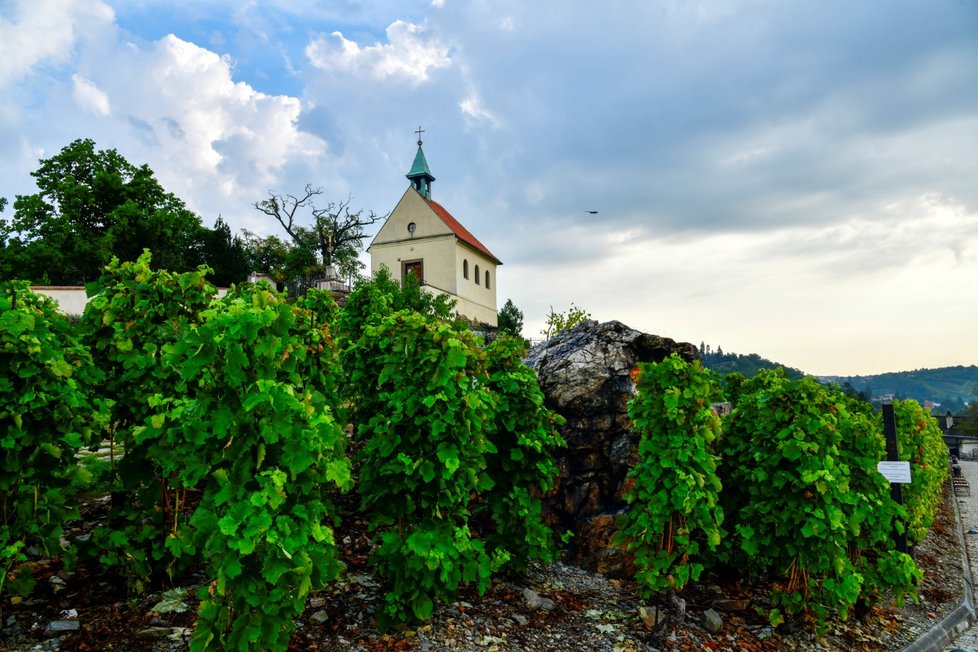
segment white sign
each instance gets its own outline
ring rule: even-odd
[[[877,467],[879,472],[891,483],[896,483],[907,484],[911,483],[911,476],[910,463],[907,461],[879,461]]]

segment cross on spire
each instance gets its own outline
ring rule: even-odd
[[[415,132],[418,136],[418,147],[413,164],[410,171],[406,176],[411,182],[413,187],[426,199],[431,199],[431,184],[435,179],[431,173],[424,155],[422,148],[421,134],[425,132],[420,125]]]

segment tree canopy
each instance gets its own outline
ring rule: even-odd
[[[511,299],[507,299],[502,309],[498,312],[497,321],[498,328],[501,333],[507,333],[517,337],[522,337],[522,332],[524,315],[513,303]]]
[[[582,323],[592,319],[591,314],[582,308],[578,307],[572,302],[569,309],[566,313],[558,313],[554,311],[552,305],[546,321],[546,328],[540,332],[545,336],[547,340],[564,330],[568,330]]]
[[[316,197],[323,194],[323,189],[307,184],[300,196],[269,191],[268,198],[254,203],[256,209],[275,219],[282,227],[298,249],[307,252],[306,257],[312,257],[316,264],[307,272],[314,276],[332,265],[342,278],[358,275],[362,266],[358,257],[363,248],[363,240],[367,237],[364,229],[385,218],[370,212],[365,215],[363,210],[354,212],[350,210],[350,199],[339,203],[329,202],[323,209],[315,206]],[[311,218],[311,223],[305,226],[300,223],[306,210]]]
[[[64,147],[56,156],[40,160],[39,168],[32,173],[39,190],[36,194],[16,196],[10,218],[0,218],[0,279],[26,279],[39,284],[75,285],[95,281],[113,257],[123,261],[134,261],[148,248],[152,253],[152,268],[180,272],[192,270],[204,263],[212,269],[208,279],[221,287],[244,281],[250,271],[266,271],[257,252],[251,250],[251,239],[233,234],[229,225],[219,216],[212,230],[202,225],[200,217],[188,209],[183,201],[163,188],[148,165],[134,166],[114,149],[98,150],[92,139],[79,139]],[[8,202],[0,197],[0,214]]]
[[[13,217],[0,223],[0,240],[3,244],[1,270],[4,274],[29,279],[35,283],[80,284],[95,280],[114,255],[122,260],[134,260],[147,248],[152,250],[154,267],[178,270],[190,269],[202,262],[201,241],[205,230],[198,216],[189,210],[181,200],[161,186],[148,166],[135,167],[114,149],[98,150],[91,139],[79,139],[66,146],[56,155],[40,161],[40,167],[33,173],[39,192],[29,195],[18,195],[13,201]]]

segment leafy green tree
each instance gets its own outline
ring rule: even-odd
[[[548,339],[565,330],[568,330],[584,322],[591,320],[591,314],[583,309],[571,303],[570,307],[566,313],[556,313],[551,306],[546,322],[546,328],[540,332]]]
[[[220,287],[226,287],[244,282],[251,271],[261,271],[250,269],[250,261],[244,240],[240,237],[233,234],[229,226],[222,218],[218,218],[213,229],[203,229],[201,233],[201,252],[203,261],[212,271],[208,276],[209,281]]]
[[[289,243],[283,241],[276,236],[259,236],[247,230],[242,230],[240,238],[243,246],[249,272],[253,271],[268,274],[279,284],[294,276],[307,274],[304,269],[293,270],[290,264],[291,260],[292,248]]]
[[[963,432],[970,435],[978,437],[978,384],[971,389],[974,399],[967,404],[960,427]]]
[[[845,381],[841,385],[837,385],[837,389],[847,396],[854,399],[863,402],[872,408],[871,395],[867,390],[857,390],[849,381]]]
[[[8,250],[8,239],[9,235],[0,225],[0,279],[12,279],[16,278],[18,269],[16,265],[20,254],[20,248],[19,243],[15,243],[13,247]],[[2,213],[8,202],[5,197],[0,197],[0,213]]]
[[[113,257],[132,262],[147,248],[154,252],[154,267],[181,271],[191,269],[201,262],[200,244],[202,229],[199,217],[187,209],[182,201],[162,188],[147,165],[135,167],[113,149],[97,150],[92,139],[79,139],[63,148],[57,155],[40,161],[40,167],[33,173],[39,192],[15,197],[13,218],[0,224],[0,240],[6,242],[2,252],[7,259],[0,269],[37,283],[82,284],[96,280],[104,267]]]
[[[506,333],[518,338],[522,337],[522,333],[524,314],[513,303],[510,298],[507,300],[502,308],[498,313],[497,320],[497,325],[500,333]]]
[[[361,210],[354,212],[350,210],[350,199],[339,203],[329,202],[324,208],[317,208],[314,203],[323,190],[307,184],[301,195],[279,194],[269,191],[268,198],[255,203],[254,208],[275,219],[282,227],[297,247],[315,255],[320,265],[319,273],[332,265],[342,278],[346,278],[358,275],[362,267],[358,257],[363,248],[363,241],[367,236],[364,229],[385,218],[370,212],[366,214]],[[302,225],[301,220],[308,220],[308,224]],[[308,211],[308,218],[302,215]]]

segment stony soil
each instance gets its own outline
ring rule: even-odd
[[[440,606],[428,624],[382,636],[373,626],[372,610],[383,600],[365,563],[368,544],[362,523],[353,520],[336,532],[348,567],[344,580],[313,594],[292,638],[290,650],[378,651],[382,650],[445,651],[664,650],[708,650],[742,652],[761,650],[795,650],[858,651],[900,650],[952,610],[962,600],[962,553],[954,520],[953,497],[946,491],[944,507],[928,539],[914,553],[925,574],[919,604],[877,606],[863,622],[839,622],[823,637],[783,627],[773,631],[765,622],[767,587],[733,583],[711,576],[682,594],[688,607],[684,622],[676,622],[666,604],[641,604],[629,582],[610,580],[561,563],[534,568],[522,577],[497,580],[484,596],[465,589],[455,604]],[[58,564],[38,558],[34,565],[39,582],[35,597],[15,604],[3,599],[0,650],[121,650],[169,652],[188,649],[187,640],[193,623],[194,599],[186,598],[188,610],[178,614],[160,606],[161,591],[128,601],[121,583],[96,565],[81,565],[72,573],[64,572]],[[190,588],[206,584],[205,577],[185,577],[180,586]],[[50,630],[55,621],[75,630],[62,634]]]

